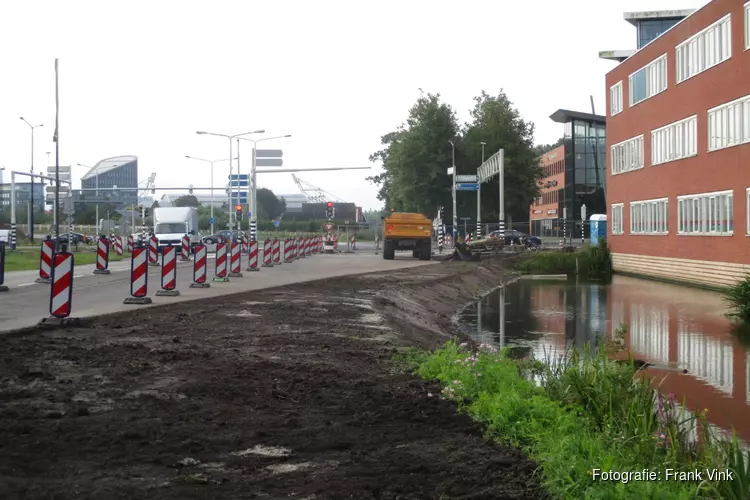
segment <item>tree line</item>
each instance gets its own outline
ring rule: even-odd
[[[440,94],[421,93],[415,104],[409,109],[406,120],[394,130],[380,137],[383,148],[370,156],[370,161],[382,165],[382,173],[366,178],[379,187],[378,199],[384,202],[386,210],[423,213],[430,218],[435,216],[439,207],[444,207],[444,220],[449,224],[452,217],[452,177],[446,173],[453,162],[451,140],[455,146],[455,162],[458,175],[476,174],[482,162],[482,147],[484,142],[484,159],[489,158],[500,149],[504,149],[504,179],[505,215],[516,221],[528,221],[529,206],[538,195],[543,172],[539,165],[539,156],[548,146],[534,146],[534,123],[524,120],[502,89],[495,96],[484,92],[474,98],[474,106],[470,113],[471,121],[460,126],[454,109],[442,100]],[[483,222],[498,221],[498,180],[496,176],[482,185],[481,206]],[[457,195],[457,211],[460,216],[476,218],[476,193],[460,191]]]

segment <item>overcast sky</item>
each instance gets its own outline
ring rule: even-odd
[[[370,166],[368,156],[380,148],[380,136],[397,128],[422,90],[441,94],[465,122],[474,97],[483,89],[492,94],[503,88],[525,118],[537,124],[536,143],[555,142],[563,128],[547,118],[558,108],[590,111],[589,95],[593,94],[597,113],[604,114],[604,75],[617,63],[597,59],[598,51],[636,48],[636,30],[621,17],[627,11],[697,8],[707,2],[698,0],[539,0],[534,2],[414,0],[346,1],[163,0],[95,1],[1,1],[0,7],[0,167],[28,171],[30,160],[30,129],[19,117],[45,125],[36,132],[35,165],[46,168],[48,150],[54,165],[54,57],[60,57],[60,165],[91,164],[109,156],[138,155],[140,180],[156,171],[156,187],[207,186],[211,183],[207,165],[183,158],[188,155],[217,160],[229,156],[227,139],[195,135],[197,129],[232,135],[262,128],[270,135],[294,134],[292,138],[266,142],[263,146],[283,148],[285,167],[296,168]],[[377,165],[372,170],[300,173],[302,179],[366,209],[381,207],[375,188],[363,179],[378,172]],[[258,184],[279,194],[298,193],[290,173],[261,175]],[[215,184],[226,184],[228,163],[217,164]],[[74,166],[74,175],[78,180],[86,170]],[[240,153],[249,159],[250,143]]]

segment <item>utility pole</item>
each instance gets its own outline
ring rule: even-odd
[[[32,243],[34,239],[34,212],[33,214],[34,206],[34,179],[33,174],[30,180],[30,192],[29,223],[29,238]],[[33,125],[23,117],[19,118],[26,123],[30,127],[31,135],[31,150],[30,173],[34,174],[34,132],[35,128],[43,127],[43,124]],[[57,59],[54,67],[57,69]],[[57,87],[56,89],[56,95],[57,93]]]
[[[477,194],[477,208],[476,231],[476,238],[481,239],[482,232],[481,227],[481,183],[479,177],[479,169],[477,172],[477,181],[478,185]],[[481,162],[480,167],[484,163],[485,159],[485,149],[486,143],[481,141]]]
[[[456,176],[455,153],[455,145],[453,140],[447,142],[451,143],[452,153],[452,165],[451,169],[452,177],[452,206],[453,212],[452,216],[453,224],[452,230],[453,240],[455,242],[457,238],[458,230],[457,204],[456,199]]]

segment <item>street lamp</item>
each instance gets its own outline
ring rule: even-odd
[[[232,166],[233,150],[232,140],[245,135],[265,133],[265,130],[261,129],[259,130],[233,135],[222,134],[203,131],[196,131],[196,134],[201,135],[210,135],[228,138],[229,142],[229,150],[230,172],[230,185],[229,202],[230,208],[233,204],[232,200],[231,179],[233,170]],[[233,222],[232,213],[230,209],[229,218],[229,230],[233,230]]]
[[[251,183],[252,181],[251,193],[250,221],[257,221],[257,193],[256,170],[256,151],[258,142],[292,137],[291,133],[286,135],[276,136],[258,139],[251,139],[243,137],[239,137],[238,140],[240,139],[248,141],[253,143],[253,148],[251,170]]]
[[[29,238],[31,242],[33,242],[34,236],[34,231],[33,227],[34,221],[34,216],[33,212],[34,208],[34,178],[32,174],[31,181],[30,201],[29,218]],[[23,121],[30,127],[31,135],[31,166],[30,173],[34,174],[34,132],[35,128],[43,127],[43,124],[33,125],[23,117],[19,119]]]
[[[211,235],[215,234],[214,203],[214,163],[228,161],[228,159],[213,160],[209,160],[185,155],[185,158],[209,163],[211,167],[211,180],[210,185],[211,201],[210,206],[211,228]]]
[[[452,150],[452,177],[453,181],[452,198],[453,215],[452,217],[453,223],[453,227],[452,234],[454,243],[457,239],[458,231],[457,204],[456,201],[456,176],[455,153],[455,146],[454,141],[450,140],[449,142],[451,146]]]

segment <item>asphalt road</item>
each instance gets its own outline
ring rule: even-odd
[[[211,283],[211,287],[206,289],[195,289],[188,287],[192,281],[192,262],[178,262],[177,289],[181,294],[176,297],[158,297],[154,295],[160,289],[160,267],[149,266],[148,294],[154,302],[151,306],[122,304],[130,292],[129,272],[130,266],[129,260],[110,263],[110,275],[94,275],[95,265],[76,266],[74,273],[72,316],[83,317],[129,310],[136,312],[140,308],[241,292],[345,275],[389,270],[430,264],[431,262],[414,260],[409,252],[399,252],[393,261],[382,260],[382,255],[376,255],[373,249],[348,254],[344,253],[329,255],[318,254],[272,268],[263,268],[256,272],[246,272],[247,262],[245,255],[242,263],[243,277],[232,278],[226,283]],[[34,325],[49,315],[50,286],[33,282],[38,275],[37,271],[6,272],[5,283],[11,290],[0,293],[0,332]],[[214,276],[213,255],[209,255],[209,280]]]

